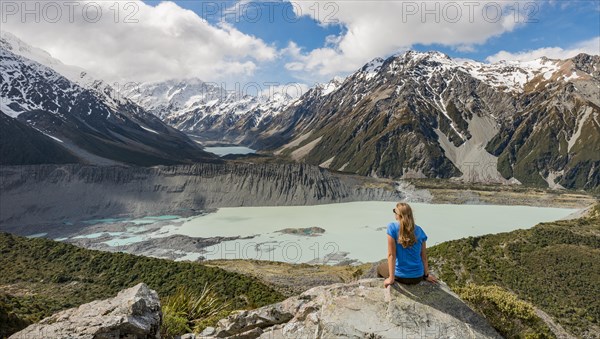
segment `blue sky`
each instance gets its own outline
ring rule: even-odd
[[[219,21],[224,20],[232,24],[242,32],[253,35],[278,48],[285,48],[291,40],[305,48],[312,49],[323,46],[325,39],[328,35],[336,35],[341,33],[343,28],[339,25],[321,26],[313,19],[305,16],[299,17],[293,12],[292,4],[288,2],[277,2],[273,1],[263,2],[242,3],[231,1],[175,1],[181,7],[192,10],[212,24],[218,24]],[[233,13],[236,3],[239,14],[237,18]]]
[[[513,16],[516,8],[518,13],[532,15],[528,18],[516,19],[522,23],[517,29],[488,39],[485,43],[475,46],[473,51],[461,51],[455,47],[438,44],[416,44],[410,47],[418,51],[439,50],[453,57],[469,58],[483,61],[489,56],[503,50],[511,52],[517,52],[548,47],[560,47],[566,49],[579,42],[600,36],[600,0],[564,1],[502,1],[497,3],[512,6],[506,10],[506,16]],[[342,23],[323,26],[314,19],[307,16],[297,17],[295,14],[291,20],[291,4],[287,2],[280,3],[272,2],[263,3],[255,2],[251,5],[237,5],[241,12],[237,21],[231,11],[225,10],[235,2],[218,2],[217,8],[214,1],[176,1],[181,7],[191,9],[215,25],[221,18],[231,23],[242,32],[253,35],[278,48],[285,48],[290,41],[294,41],[300,47],[306,50],[310,50],[324,46],[327,36],[343,34],[345,28]],[[335,19],[334,9],[330,9],[331,18]],[[321,7],[322,15],[327,15],[326,10]],[[425,18],[432,21],[433,15]],[[311,11],[316,10],[315,6]]]
[[[600,1],[587,0],[583,1],[514,1],[494,2],[502,7],[503,16],[517,22],[514,28],[486,37],[479,43],[467,43],[467,47],[454,43],[420,43],[418,40],[414,43],[396,50],[392,49],[386,55],[409,48],[420,51],[439,50],[453,57],[467,58],[482,61],[494,61],[493,56],[502,51],[515,54],[547,48],[559,48],[567,51],[584,42],[600,37]],[[242,32],[256,37],[279,50],[283,50],[292,42],[305,53],[327,46],[327,38],[333,36],[343,36],[348,29],[342,17],[337,23],[323,23],[310,16],[321,10],[320,17],[329,15],[329,19],[336,20],[336,8],[319,6],[314,2],[304,1],[309,4],[302,17],[294,14],[292,4],[288,2],[269,3],[251,2],[234,5],[234,2],[214,2],[182,1],[177,3],[182,7],[192,10],[216,26],[222,19]],[[285,62],[281,60],[269,63],[268,69],[260,69],[253,75],[258,79],[271,78],[283,81],[310,81],[310,76],[289,71],[285,67]],[[446,12],[440,7],[438,21],[443,21],[446,15],[450,21],[455,12]],[[489,21],[495,20],[495,6],[487,11]],[[426,15],[425,20],[434,25],[435,15],[431,13]],[[322,81],[332,74],[314,76],[316,80]],[[473,10],[473,16],[482,15],[483,11]],[[424,10],[420,2],[414,2],[419,5],[418,11]],[[338,75],[346,75],[348,70],[338,72]],[[596,53],[600,53],[600,46],[596,46]],[[234,15],[233,9],[237,10],[239,16]],[[380,34],[393,34],[388,31]],[[402,34],[411,34],[410,30]],[[433,4],[430,9],[436,10]]]
[[[579,53],[600,54],[600,0],[570,1],[543,0],[531,1],[466,1],[358,0],[298,1],[280,0],[276,2],[187,0],[183,1],[150,1],[133,0],[120,2],[102,1],[93,3],[102,8],[103,16],[92,22],[79,10],[86,7],[86,2],[79,2],[74,18],[61,17],[58,21],[36,20],[30,15],[24,21],[17,7],[2,21],[3,27],[33,46],[44,49],[65,63],[82,67],[110,81],[159,81],[194,77],[207,81],[223,83],[229,88],[253,82],[263,85],[267,83],[300,83],[309,86],[351,73],[375,57],[384,57],[410,49],[421,51],[437,50],[454,57],[490,62],[502,60],[529,60],[544,56],[552,58],[567,58]],[[114,19],[116,5],[120,13],[119,20]],[[48,2],[40,1],[41,7]]]

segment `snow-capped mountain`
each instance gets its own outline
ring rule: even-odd
[[[0,47],[28,59],[49,67],[56,72],[81,87],[91,90],[109,106],[113,109],[118,110],[120,106],[132,104],[119,92],[120,88],[115,89],[112,85],[103,80],[99,77],[80,67],[65,64],[61,61],[53,57],[47,52],[39,48],[34,47],[21,40],[10,32],[0,32]],[[117,85],[124,87],[131,85],[126,83]]]
[[[192,78],[183,80],[170,80],[162,82],[148,83],[140,83],[130,87],[125,90],[124,95],[143,107],[148,111],[163,119],[174,114],[178,115],[191,110],[206,103],[226,97],[227,93],[219,87],[213,84],[204,82],[199,79]]]
[[[504,62],[489,64],[468,60],[452,59],[439,52],[423,53],[411,51],[386,59],[374,59],[331,90],[324,91],[320,85],[310,90],[295,103],[267,124],[260,124],[255,134],[248,136],[246,142],[257,148],[273,149],[277,154],[324,167],[367,175],[389,177],[457,177],[467,180],[494,182],[518,182],[543,186],[577,188],[596,188],[600,186],[600,56],[579,55],[571,59],[555,60],[544,58],[529,62]]]
[[[78,157],[81,161],[88,162],[112,163],[117,162],[145,165],[211,160],[215,157],[201,150],[195,143],[182,133],[166,125],[159,119],[127,99],[118,97],[110,86],[101,81],[96,81],[82,85],[69,79],[51,67],[23,56],[27,55],[47,63],[65,72],[74,70],[70,66],[66,66],[42,51],[29,46],[15,37],[4,32],[0,40],[0,77],[2,81],[0,87],[0,111],[19,120],[53,139]],[[78,78],[86,78],[85,74]]]
[[[276,155],[337,170],[388,178],[413,177],[458,178],[472,181],[521,183],[542,186],[593,189],[600,188],[600,57],[583,54],[564,60],[542,58],[528,62],[502,62],[491,64],[452,58],[438,52],[423,53],[411,51],[384,59],[378,57],[347,77],[313,87],[297,99],[278,93],[254,96],[227,91],[220,86],[195,79],[175,80],[129,86],[120,92],[81,69],[65,65],[41,50],[31,47],[9,34],[3,33],[0,39],[1,110],[58,142],[81,158],[90,159],[94,157],[141,164],[213,160],[182,133],[164,124],[157,116],[170,125],[205,140],[229,141],[273,151]],[[15,127],[15,135],[33,135],[12,121],[8,119],[6,125]]]
[[[154,83],[144,83],[129,88],[123,94],[147,110],[162,118],[166,122],[178,129],[205,139],[233,140],[244,134],[245,130],[255,128],[259,123],[268,121],[295,101],[292,97],[284,93],[278,92],[262,95],[249,95],[234,91],[229,91],[214,83],[208,83],[196,78],[173,80]]]
[[[319,93],[321,96],[325,96],[333,92],[339,88],[343,83],[345,79],[341,77],[334,77],[332,80],[327,83],[321,84],[316,84],[315,88]]]

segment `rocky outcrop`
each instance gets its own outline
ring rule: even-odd
[[[342,337],[369,338],[425,337],[446,338],[500,338],[496,331],[480,316],[475,313],[443,284],[435,285],[425,282],[411,286],[397,284],[384,290],[381,279],[367,279],[347,284],[337,284],[312,288],[298,296],[292,297],[282,302],[249,311],[241,311],[221,320],[216,328],[208,328],[198,337],[221,338],[225,337],[246,338],[338,338]],[[188,334],[185,338],[194,338],[194,335]]]
[[[185,339],[204,338],[352,338],[391,338],[415,336],[441,338],[500,338],[496,331],[480,316],[473,311],[443,284],[432,284],[425,282],[411,286],[397,284],[383,289],[382,279],[365,279],[350,283],[344,283],[315,287],[301,294],[275,304],[252,310],[238,311],[219,321],[216,327],[209,327],[199,334],[187,334],[180,337]],[[13,335],[9,339],[32,338],[88,338],[92,339],[115,338],[160,338],[159,331],[162,317],[158,295],[143,283],[122,291],[114,298],[90,303],[58,313]]]
[[[10,339],[51,338],[57,339],[64,338],[94,339],[123,338],[160,338],[160,327],[162,315],[159,298],[156,292],[150,289],[145,284],[141,283],[133,287],[122,291],[114,298],[100,301],[96,301],[57,313],[11,336]]]
[[[169,214],[183,215],[196,214],[201,210],[223,207],[297,205],[306,205],[367,200],[389,201],[401,199],[401,195],[393,186],[367,185],[370,179],[335,174],[315,166],[300,164],[249,164],[229,163],[225,164],[203,164],[145,168],[108,166],[56,165],[5,167],[0,168],[0,229],[21,234],[29,234],[40,225],[71,223],[93,219],[120,216],[139,216]]]

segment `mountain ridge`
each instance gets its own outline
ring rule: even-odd
[[[600,185],[600,56],[581,54],[565,60],[544,58],[528,61],[503,61],[492,64],[463,59],[453,59],[443,53],[409,51],[386,58],[376,58],[345,78],[335,78],[327,84],[318,84],[295,100],[280,91],[266,95],[245,95],[193,78],[135,85],[117,90],[75,67],[66,66],[42,51],[20,42],[14,36],[3,34],[2,44],[65,71],[75,83],[47,72],[48,88],[62,87],[71,92],[81,82],[87,96],[98,99],[94,109],[108,119],[119,111],[130,112],[125,119],[133,120],[134,132],[120,130],[131,140],[136,151],[152,149],[150,158],[144,160],[132,155],[131,149],[109,152],[112,147],[121,146],[123,140],[100,125],[102,145],[96,145],[98,134],[89,130],[75,142],[70,151],[83,158],[91,158],[86,152],[110,158],[113,165],[133,159],[142,165],[197,161],[219,161],[203,152],[182,133],[163,124],[156,116],[163,118],[167,124],[192,135],[199,141],[217,141],[245,145],[290,161],[306,163],[344,172],[383,178],[441,178],[472,182],[495,183],[598,191]],[[54,97],[54,90],[34,88],[29,97],[37,99],[16,103],[10,99],[21,94],[13,88],[32,85],[12,80],[4,71],[3,79],[11,86],[3,86],[3,112],[18,115],[12,108],[29,111],[19,119],[41,123],[38,129],[61,140],[73,135],[53,135],[60,120],[44,111],[57,112],[73,103]],[[65,121],[60,130],[86,129],[75,121]],[[78,109],[91,111],[90,102]],[[178,153],[182,153],[178,160],[169,158]],[[172,151],[182,146],[186,151]],[[135,140],[144,134],[142,143]],[[41,99],[47,107],[40,107]],[[12,53],[5,47],[3,53]]]
[[[260,123],[268,122],[281,111],[293,104],[294,99],[285,92],[273,90],[269,94],[259,93],[253,95],[245,93],[245,89],[228,90],[215,83],[205,82],[197,78],[173,79],[160,82],[148,83],[141,83],[130,87],[123,91],[123,95],[132,100],[150,112],[156,115],[175,128],[205,140],[220,140],[224,137],[231,142],[235,141],[241,135],[240,131],[255,129]],[[256,87],[249,84],[250,90]]]
[[[2,59],[0,74],[2,81],[0,88],[1,102],[0,109],[3,113],[16,118],[21,122],[34,128],[51,137],[85,162],[92,163],[99,162],[142,165],[173,164],[197,161],[206,161],[219,162],[216,156],[203,151],[198,145],[181,132],[165,124],[155,116],[147,112],[126,98],[120,97],[112,87],[101,81],[83,84],[75,83],[52,68],[12,52],[23,51],[25,43],[15,41],[16,37],[4,34],[0,40],[0,55]],[[48,56],[48,60],[59,63],[53,59]]]
[[[305,93],[294,106],[276,116],[271,123],[259,126],[258,132],[250,134],[244,141],[257,148],[271,150],[295,160],[358,174],[394,178],[420,177],[447,178],[455,177],[467,181],[522,183],[526,185],[594,189],[599,186],[597,168],[600,163],[599,156],[581,149],[583,139],[592,137],[592,148],[600,149],[597,89],[600,83],[600,56],[581,55],[565,60],[540,59],[532,62],[504,62],[490,65],[469,61],[458,62],[439,52],[425,53],[411,51],[386,59],[376,59],[346,78],[338,88],[324,96],[318,95],[318,89],[314,88]],[[539,139],[547,139],[545,132],[551,129],[564,140],[542,144]],[[578,126],[587,119],[589,123],[578,134]],[[535,151],[540,160],[527,158],[528,154]],[[561,147],[563,141],[575,147]],[[556,112],[547,118],[543,112]],[[524,144],[529,148],[518,153]],[[564,126],[558,124],[562,120],[568,123]],[[530,131],[526,133],[514,133],[519,130]],[[551,100],[560,95],[562,100]],[[534,121],[530,116],[538,114]]]

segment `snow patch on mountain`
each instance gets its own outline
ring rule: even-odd
[[[44,50],[32,46],[26,43],[10,32],[2,31],[0,34],[0,48],[8,50],[15,54],[34,61],[51,68],[72,81],[77,82],[82,80],[87,74],[85,70],[79,67],[66,65],[59,60],[54,58],[51,54]]]
[[[336,91],[343,83],[345,79],[346,78],[336,76],[329,82],[325,84],[318,84],[317,87],[321,92],[320,93],[321,96],[326,96]]]
[[[378,74],[381,69],[382,64],[384,63],[384,59],[380,58],[376,58],[371,61],[362,67],[363,68],[359,71],[363,76],[365,80],[370,80]]]
[[[61,90],[66,93],[78,92],[78,87],[67,81],[60,81],[62,76],[51,69],[36,62],[19,56],[4,48],[5,43],[0,46],[0,58],[2,62],[0,65],[0,77],[2,85],[0,88],[0,96],[1,108],[4,113],[12,117],[16,117],[22,113],[27,111],[38,110],[45,110],[56,113],[58,112],[57,93],[54,93],[54,99],[50,102],[44,97],[47,93],[39,93],[32,80],[24,76],[22,72],[23,67],[34,70],[34,73],[45,79],[43,80],[53,83],[60,83]]]
[[[561,64],[560,60],[554,60],[546,58],[541,58],[530,61],[502,61],[490,64],[468,59],[457,58],[453,59],[447,55],[440,52],[426,52],[408,51],[404,53],[392,56],[392,61],[382,68],[385,61],[380,58],[375,59],[361,68],[357,73],[366,80],[371,80],[381,72],[385,72],[394,75],[403,70],[412,69],[412,74],[416,77],[430,80],[433,76],[451,72],[461,71],[493,87],[502,89],[506,92],[522,93],[526,84],[541,74],[547,80],[560,70]],[[563,79],[567,82],[576,78],[572,77]]]
[[[221,99],[227,95],[224,90],[212,83],[207,83],[195,78],[177,80],[174,79],[161,82],[147,83],[141,83],[124,90],[124,95],[157,116],[161,118],[171,115],[176,115],[202,107],[210,107],[217,103]]]

